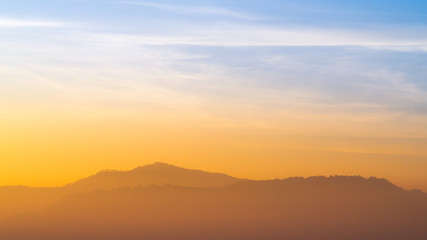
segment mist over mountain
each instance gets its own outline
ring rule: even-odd
[[[38,206],[38,209],[10,217],[0,224],[0,239],[15,240],[24,240],[60,239],[65,240],[174,239],[295,239],[303,240],[320,239],[380,240],[427,239],[427,195],[420,191],[408,191],[396,186],[384,179],[352,176],[311,177],[307,178],[297,177],[282,179],[257,181],[237,179],[226,175],[185,169],[162,163],[158,163],[126,171],[105,171],[60,188],[39,189],[20,187],[2,187],[0,193],[7,197],[19,192],[38,197],[17,199],[30,209],[35,198],[42,204],[45,195],[45,207]]]
[[[0,220],[18,214],[40,210],[54,203],[64,197],[70,194],[82,192],[89,192],[100,189],[107,190],[123,187],[130,187],[167,184],[194,187],[204,187],[223,186],[243,180],[219,173],[213,173],[197,170],[192,170],[158,162],[153,164],[147,165],[128,171],[105,170],[93,175],[62,187],[42,188],[36,188],[21,186],[8,186],[0,187]]]
[[[65,186],[64,188],[77,192],[101,189],[105,190],[123,187],[131,187],[151,185],[153,184],[160,185],[167,184],[194,187],[206,187],[223,186],[241,181],[242,180],[220,173],[213,173],[197,170],[191,170],[171,165],[164,163],[158,162],[153,164],[137,168],[130,171],[120,171],[110,170],[102,171],[94,175]]]

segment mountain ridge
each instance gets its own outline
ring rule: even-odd
[[[127,171],[109,170],[104,170],[90,176],[64,186],[66,188],[76,188],[82,190],[106,189],[144,185],[157,184],[167,184],[199,187],[222,186],[246,180],[233,177],[226,174],[210,172],[199,170],[184,168],[161,162],[157,162],[155,163],[142,166]],[[101,181],[109,181],[106,184]]]
[[[115,174],[120,175],[133,174],[131,175],[140,174],[145,174],[149,173],[155,169],[157,175],[159,170],[177,170],[182,171],[187,173],[210,174],[227,178],[231,180],[231,182],[238,181],[267,181],[272,179],[262,180],[254,180],[241,178],[237,178],[224,173],[216,172],[211,172],[202,170],[192,169],[177,166],[163,162],[154,162],[154,163],[141,166],[128,170],[123,170],[107,169],[99,171],[96,173],[89,176],[70,183],[66,184],[62,186],[52,187],[36,187],[21,185],[6,185],[0,186],[0,189],[5,190],[18,189],[22,190],[33,189],[57,189],[67,187],[86,180],[95,178],[100,177],[110,176]],[[376,182],[382,181],[383,183],[387,183],[399,188],[401,188],[384,178],[371,177],[367,178],[359,175],[333,175],[325,176],[320,175],[316,176],[302,177],[299,176],[283,178],[280,178],[280,180],[287,179],[291,180],[294,179],[302,179],[325,178],[330,178],[349,177],[362,179],[366,179],[367,181]],[[172,184],[168,182],[157,183],[153,182],[148,184]],[[422,190],[416,189],[409,189],[412,190],[420,191]],[[159,172],[163,174],[166,172]],[[277,178],[272,180],[278,180]]]
[[[247,185],[251,185],[251,188],[262,188],[266,186],[273,187],[277,184],[284,186],[296,182],[313,182],[313,186],[317,186],[317,191],[323,186],[330,186],[334,185],[339,186],[338,182],[353,182],[353,185],[343,184],[350,189],[369,187],[374,190],[378,189],[382,190],[387,189],[399,191],[406,191],[384,179],[376,178],[365,178],[358,176],[332,176],[326,177],[322,176],[306,177],[294,177],[277,180],[255,180],[235,178],[226,174],[209,172],[192,169],[188,169],[161,162],[141,166],[127,171],[109,170],[100,171],[92,175],[61,187],[42,188],[38,188],[22,186],[6,186],[0,187],[0,221],[17,214],[24,214],[28,212],[41,210],[57,202],[61,199],[69,195],[77,193],[92,192],[96,190],[101,190],[108,191],[116,189],[136,188],[151,185],[175,185],[187,187],[206,188],[212,187],[243,188]],[[269,185],[262,185],[263,181],[270,181]],[[427,194],[418,190],[420,195],[427,195]],[[343,186],[340,191],[347,191]]]
[[[110,190],[123,187],[131,187],[168,184],[199,187],[222,186],[245,180],[232,177],[228,175],[219,173],[212,173],[204,171],[188,169],[160,162],[155,163],[142,166],[127,171],[111,170],[102,170],[97,173],[60,187],[31,187],[19,185],[20,186],[4,186],[0,187],[0,220],[5,219],[14,215],[42,209],[56,202],[67,195],[83,192],[91,192],[97,190]],[[31,198],[31,201],[26,200]]]
[[[355,176],[334,176],[326,177],[318,176],[305,178],[301,177],[258,181],[254,180],[243,181],[220,187],[196,187],[165,185],[157,185],[121,188],[80,193],[69,195],[47,208],[37,213],[16,217],[0,225],[0,237],[10,240],[31,239],[35,240],[56,239],[70,240],[81,239],[101,240],[138,239],[158,240],[171,239],[193,240],[200,239],[253,240],[268,239],[313,240],[311,239],[332,240],[348,239],[353,240],[387,240],[426,239],[427,233],[425,226],[427,219],[427,195],[402,189],[384,179]]]

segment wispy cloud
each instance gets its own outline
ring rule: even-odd
[[[382,50],[405,51],[427,51],[427,36],[420,35],[414,30],[414,34],[399,34],[398,29],[393,32],[370,30],[354,30],[311,28],[297,27],[289,28],[269,27],[258,25],[248,25],[222,24],[203,29],[187,26],[184,31],[174,35],[160,34],[156,35],[120,34],[97,34],[96,36],[102,38],[107,41],[126,44],[147,45],[188,45],[211,46],[283,46],[298,47],[321,46],[333,47],[336,46],[348,46],[363,47]]]
[[[369,58],[364,58],[357,47],[353,49],[333,48],[315,48],[308,50],[304,48],[262,48],[244,48],[219,48],[183,46],[167,46],[168,44],[187,43],[219,44],[214,35],[207,43],[201,37],[210,35],[206,32],[183,33],[182,37],[156,39],[138,35],[97,34],[84,32],[73,32],[62,31],[58,38],[51,38],[52,31],[33,31],[24,37],[17,35],[14,39],[2,38],[0,46],[0,79],[6,79],[1,83],[0,99],[18,103],[36,99],[47,102],[136,107],[194,112],[228,120],[236,124],[258,124],[267,126],[282,127],[286,121],[290,121],[290,125],[304,122],[320,131],[327,125],[333,123],[346,129],[354,129],[366,124],[378,126],[384,123],[408,121],[391,133],[398,135],[424,136],[426,122],[412,118],[425,120],[425,112],[426,106],[427,92],[413,78],[415,72],[421,69],[423,59],[414,54],[418,68],[395,68],[392,62],[383,62],[383,52],[369,51]],[[222,45],[231,44],[238,46],[237,41],[245,41],[244,36],[239,38],[223,40]],[[214,31],[238,31],[232,27],[218,29]],[[317,44],[323,44],[319,39],[307,39]],[[317,30],[318,37],[325,32]],[[266,40],[258,39],[259,44]],[[302,37],[304,31],[300,29]]]
[[[57,22],[49,21],[29,20],[16,19],[0,18],[0,28],[8,28],[27,27],[58,27],[64,24]]]
[[[190,14],[213,15],[219,15],[223,16],[243,19],[250,20],[256,20],[260,19],[258,17],[224,8],[215,7],[211,6],[199,6],[177,5],[162,4],[149,2],[125,1],[119,3],[125,4],[156,8],[163,10],[181,14]]]

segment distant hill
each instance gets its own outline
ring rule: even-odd
[[[343,240],[420,240],[427,239],[427,196],[424,192],[403,190],[384,179],[341,176],[326,177],[292,178],[280,180],[252,181],[243,181],[220,187],[151,186],[145,187],[127,187],[68,195],[60,201],[40,212],[16,217],[0,225],[0,239],[16,240],[21,239],[40,240],[44,239],[81,240],[115,240],[124,239],[129,240],[144,239],[153,240],[184,239],[189,240],[198,239],[253,240],[257,239],[282,240]]]
[[[193,187],[206,187],[223,186],[241,181],[243,180],[232,177],[225,174],[213,173],[197,170],[192,170],[158,162],[156,163],[140,167],[127,171],[106,170],[62,187],[50,188],[34,188],[22,186],[8,186],[0,187],[0,221],[14,215],[40,210],[56,202],[62,198],[70,194],[84,192],[90,192],[96,190],[110,190],[122,187],[132,187],[154,185],[162,185],[166,184]]]
[[[98,189],[106,190],[123,187],[131,187],[153,185],[162,185],[166,184],[193,187],[208,187],[223,186],[235,183],[243,180],[219,173],[213,173],[197,170],[191,170],[171,165],[164,163],[158,162],[153,164],[137,168],[130,171],[118,171],[112,170],[102,171],[94,175],[65,186],[64,188],[72,190],[74,192],[90,191]]]

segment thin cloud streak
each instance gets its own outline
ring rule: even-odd
[[[155,8],[180,14],[192,14],[217,15],[230,17],[243,19],[248,20],[259,20],[260,18],[247,14],[234,11],[228,9],[209,6],[197,6],[175,5],[162,4],[147,2],[124,1],[126,2],[119,2],[122,4],[134,5],[138,6],[149,7]]]
[[[97,38],[117,43],[141,45],[189,45],[212,46],[279,46],[302,47],[319,46],[332,47],[336,46],[340,47],[345,46],[365,47],[374,49],[398,51],[427,51],[427,38],[422,36],[408,36],[402,37],[394,33],[385,32],[379,33],[375,33],[372,31],[349,31],[336,29],[284,28],[269,28],[252,26],[224,25],[219,27],[213,27],[207,30],[189,30],[179,35],[158,35],[116,34],[99,34],[93,35]]]
[[[63,24],[59,22],[48,21],[28,20],[14,19],[0,18],[0,28],[10,28],[29,27],[58,27],[63,26]]]

